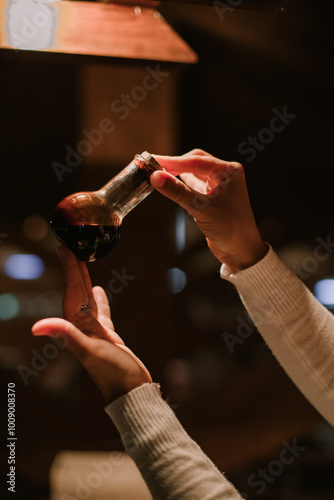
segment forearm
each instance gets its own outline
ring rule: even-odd
[[[220,472],[194,441],[189,437],[168,405],[162,398],[157,384],[144,384],[131,392],[108,405],[106,411],[113,421],[119,431],[126,450],[135,462],[150,490],[154,500],[241,500],[241,496]]]
[[[231,275],[223,264],[221,271],[222,277],[230,281],[235,285],[246,308],[254,323],[277,359],[300,390],[327,420],[334,426],[334,316],[320,304],[295,274],[286,267],[279,259],[271,248],[268,254],[259,262],[250,268]]]

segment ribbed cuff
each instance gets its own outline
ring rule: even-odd
[[[144,384],[118,399],[106,407],[106,411],[114,422],[120,433],[126,449],[141,472],[149,488],[154,499],[159,500],[175,499],[194,500],[218,500],[222,499],[241,500],[241,496],[185,431],[169,406],[162,398],[157,384]]]
[[[254,322],[257,323],[253,316],[263,313],[264,308],[267,317],[273,320],[280,318],[284,314],[288,314],[301,304],[305,297],[305,293],[310,293],[299,279],[279,258],[271,247],[265,257],[257,263],[249,268],[240,271],[234,274],[230,274],[227,267],[223,264],[221,267],[220,274],[222,278],[229,281],[235,285],[241,297],[247,308],[250,312]]]
[[[159,384],[154,383],[145,383],[109,404],[105,409],[106,413],[111,417],[121,436],[123,442],[126,449],[133,458],[144,462],[155,459],[172,448],[186,443],[189,439],[180,423],[171,409],[161,396]]]
[[[166,404],[162,398],[159,384],[155,383],[145,383],[122,396],[106,406],[105,410],[111,418],[119,431],[121,435],[128,430],[132,425],[140,425],[142,421],[147,422],[147,418],[150,418],[152,406],[158,408]]]

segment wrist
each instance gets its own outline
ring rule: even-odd
[[[234,274],[240,271],[251,267],[263,259],[269,250],[269,245],[261,239],[253,242],[249,241],[232,246],[233,250],[229,251],[225,249],[221,249],[208,241],[208,245],[211,250],[217,259],[228,268],[230,274]]]
[[[256,264],[265,257],[269,250],[269,245],[261,240],[261,244],[259,244],[244,254],[240,256],[240,258],[236,260],[235,264],[236,270],[235,272],[237,272],[247,268],[251,267]]]
[[[150,375],[146,369],[144,370],[140,370],[137,376],[122,376],[121,381],[117,384],[108,384],[104,389],[100,388],[108,404],[125,395],[137,388],[146,383],[152,383],[152,379]]]

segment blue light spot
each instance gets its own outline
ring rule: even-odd
[[[323,305],[328,306],[334,306],[334,279],[324,279],[317,282],[314,287],[314,294],[315,296]]]
[[[19,303],[16,297],[12,294],[8,293],[3,293],[5,294],[0,294],[0,320],[3,321],[16,317],[19,311]]]
[[[31,280],[39,278],[43,273],[45,269],[44,263],[42,259],[35,255],[31,254],[14,254],[7,258],[4,263],[4,271],[6,275],[14,279],[27,280]]]
[[[184,213],[181,210],[179,207],[176,213],[175,230],[175,239],[176,253],[181,254],[185,247],[186,243],[186,221]]]
[[[185,272],[180,269],[175,267],[168,270],[167,271],[167,283],[169,291],[174,294],[179,293],[183,290],[187,283],[187,278]]]

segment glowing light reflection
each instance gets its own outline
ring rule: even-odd
[[[7,293],[2,293],[4,294],[0,294],[0,320],[3,321],[11,319],[17,316],[20,308],[19,303],[17,299],[13,294]]]
[[[330,306],[334,307],[334,279],[324,279],[317,282],[314,287],[314,294],[317,299],[324,305],[326,306]]]
[[[43,273],[45,269],[44,263],[41,258],[35,255],[31,254],[13,254],[6,259],[3,265],[3,268],[6,275],[14,279],[27,280],[31,280],[39,278]]]
[[[168,270],[167,271],[167,280],[168,290],[172,293],[174,294],[179,293],[184,289],[187,283],[187,278],[185,272],[180,269],[175,267]]]

